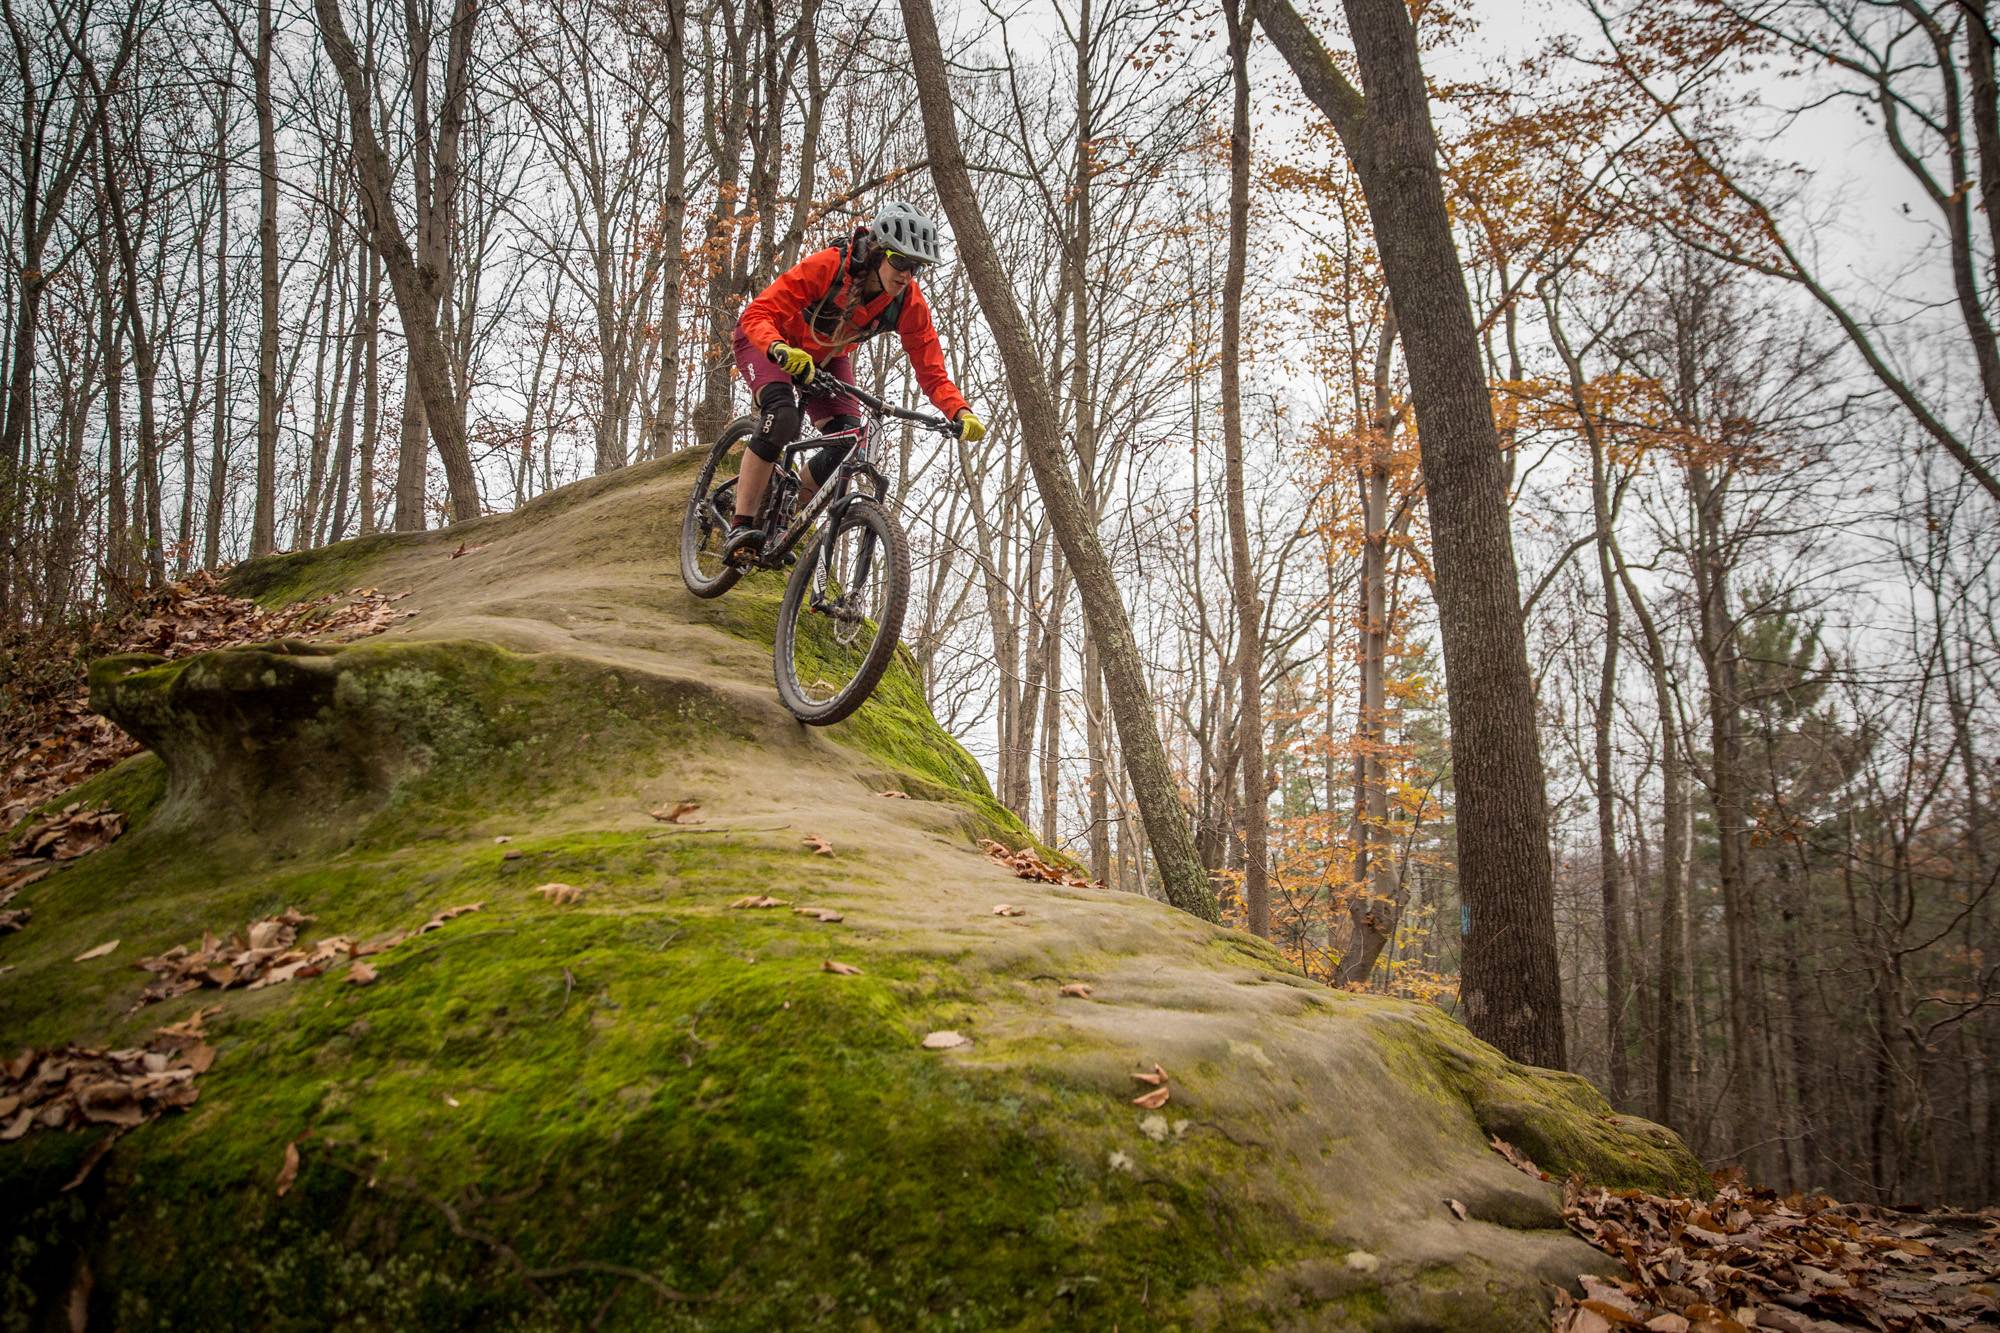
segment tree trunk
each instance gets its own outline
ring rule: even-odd
[[[1714,807],[1728,968],[1731,1063],[1731,1131],[1736,1148],[1747,1149],[1745,1167],[1759,1179],[1767,1153],[1751,1146],[1767,1137],[1757,1050],[1754,961],[1749,941],[1751,904],[1747,866],[1749,818],[1743,774],[1737,632],[1730,607],[1728,558],[1725,552],[1723,505],[1727,482],[1713,479],[1704,465],[1690,462],[1686,476],[1695,511],[1696,535],[1693,569],[1698,601],[1700,654],[1707,674],[1711,762],[1711,800]]]
[[[256,477],[251,554],[256,557],[276,550],[276,478],[279,306],[280,285],[277,221],[278,173],[272,71],[274,28],[271,0],[259,0],[257,45],[253,71],[259,140],[258,151],[260,192],[259,238],[260,256],[260,316]]]
[[[660,369],[657,402],[648,456],[660,458],[671,452],[679,420],[678,384],[684,273],[682,237],[686,219],[687,134],[685,100],[687,69],[686,44],[686,5],[677,3],[667,6],[667,91],[670,107],[667,129],[668,161],[660,244],[666,248],[661,315]]]
[[[1360,483],[1364,538],[1359,595],[1359,688],[1354,759],[1354,867],[1348,907],[1350,934],[1333,979],[1340,986],[1365,984],[1389,939],[1394,875],[1388,842],[1388,715],[1386,677],[1389,640],[1389,458],[1396,421],[1390,396],[1392,357],[1400,333],[1393,304],[1385,312],[1374,368],[1374,404],[1367,426],[1371,458]]]
[[[1470,919],[1463,952],[1461,994],[1471,1030],[1516,1059],[1556,1068],[1566,1063],[1544,781],[1500,452],[1463,277],[1446,212],[1415,34],[1404,0],[1344,0],[1366,97],[1349,85],[1287,0],[1273,0],[1262,22],[1313,101],[1327,114],[1354,164],[1365,194],[1403,339],[1418,425],[1435,552],[1436,589],[1457,793],[1459,879]]]
[[[1247,0],[1240,15],[1235,0],[1225,0],[1224,11],[1229,30],[1233,75],[1228,251],[1223,292],[1220,363],[1227,503],[1238,636],[1240,768],[1244,814],[1244,895],[1250,932],[1262,937],[1270,937],[1268,869],[1268,787],[1263,743],[1262,664],[1262,606],[1251,555],[1244,491],[1242,407],[1240,382],[1242,303],[1246,270],[1251,146],[1250,142],[1248,56],[1255,21],[1254,0]]]
[[[229,380],[231,331],[229,273],[230,198],[228,181],[227,122],[226,98],[217,110],[216,152],[218,177],[216,316],[217,322],[214,409],[211,430],[211,444],[203,543],[202,566],[213,571],[220,563],[220,534],[227,493]]]
[[[1097,643],[1134,792],[1169,903],[1213,922],[1217,906],[1194,846],[1176,782],[1161,741],[1138,648],[1090,514],[1060,454],[1060,415],[999,255],[984,222],[956,130],[950,84],[933,13],[921,0],[901,0],[934,181],[957,240],[966,269],[993,332],[1020,417],[1021,435],[1056,536],[1079,591],[1086,621]]]
[[[362,335],[364,346],[364,373],[360,457],[357,482],[357,526],[359,535],[371,535],[377,531],[375,485],[380,425],[380,367],[379,348],[382,266],[373,248],[366,249],[367,293]]]
[[[1692,1029],[1688,1019],[1692,988],[1687,932],[1688,858],[1689,835],[1687,789],[1677,706],[1664,641],[1631,574],[1613,532],[1606,535],[1622,588],[1638,622],[1648,650],[1648,663],[1660,725],[1662,790],[1661,926],[1657,985],[1658,1033],[1655,1053],[1653,1118],[1660,1123],[1687,1132],[1689,1125],[1684,1112],[1694,1079]]]
[[[436,320],[446,275],[428,263],[419,263],[395,216],[393,205],[394,172],[370,122],[371,98],[358,57],[335,0],[314,0],[324,45],[339,76],[348,105],[367,234],[388,275],[409,348],[409,366],[432,438],[443,461],[455,522],[477,517],[481,507],[464,431],[464,422],[451,378],[451,361]],[[475,11],[472,0],[459,0],[454,12],[453,45],[469,44]]]

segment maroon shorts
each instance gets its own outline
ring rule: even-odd
[[[754,347],[739,327],[734,334],[733,345],[736,367],[751,388],[753,402],[761,402],[761,393],[766,385],[777,383],[792,385],[792,379],[783,368]],[[862,405],[853,396],[845,393],[833,396],[810,395],[804,397],[804,410],[814,423],[822,426],[834,416],[848,416],[858,420],[862,414]],[[821,364],[820,369],[844,381],[853,382],[854,374],[849,353],[842,353]]]

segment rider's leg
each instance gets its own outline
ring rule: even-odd
[[[801,495],[799,503],[801,510],[808,504],[852,449],[854,441],[850,438],[817,450],[801,474]],[[859,419],[852,416],[834,416],[820,424],[820,430],[830,435],[854,429],[860,425]]]
[[[857,427],[861,419],[861,403],[851,395],[843,394],[830,397],[815,397],[808,402],[806,409],[821,433],[831,434]],[[852,446],[850,441],[817,451],[801,475],[801,507],[808,503],[837,467]],[[843,353],[826,361],[823,371],[830,376],[849,383],[855,382],[851,353]]]
[[[782,449],[796,439],[799,431],[800,415],[795,393],[789,382],[765,384],[758,394],[759,421],[748,442],[739,470],[735,495],[735,527],[752,527]]]

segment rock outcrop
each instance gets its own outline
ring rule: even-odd
[[[504,518],[251,563],[235,576],[244,593],[279,600],[365,584],[408,592],[417,616],[377,639],[339,648],[287,642],[178,660],[112,658],[92,672],[93,703],[153,748],[79,794],[124,811],[130,833],[22,892],[33,926],[0,942],[0,1025],[18,1045],[133,1046],[206,1004],[213,1057],[195,1106],[128,1132],[74,1192],[61,1191],[95,1145],[92,1136],[37,1132],[0,1148],[9,1310],[48,1323],[75,1297],[105,1326],[912,1327],[1544,1328],[1551,1291],[1604,1260],[1562,1228],[1556,1186],[1521,1173],[1488,1145],[1497,1134],[1559,1177],[1699,1189],[1699,1168],[1672,1134],[1613,1112],[1583,1079],[1511,1064],[1432,1007],[1334,992],[1289,973],[1268,945],[1136,897],[1015,879],[976,850],[975,835],[1029,840],[926,710],[906,663],[858,716],[825,734],[798,728],[774,700],[767,652],[779,582],[763,575],[710,604],[679,588],[671,542],[690,468],[672,459],[577,485]],[[308,933],[368,938],[475,901],[483,907],[368,958],[365,977],[339,967],[257,991],[202,992],[128,1014],[145,978],[130,962],[294,906],[317,918]],[[1164,1105],[1132,1104],[1156,1064],[1168,1077]],[[923,1044],[942,1029],[970,1039],[946,1050]],[[116,937],[111,956],[71,960]]]

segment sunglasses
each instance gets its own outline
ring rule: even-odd
[[[885,250],[885,254],[890,264],[896,271],[904,273],[914,273],[925,267],[924,261],[889,250]]]

